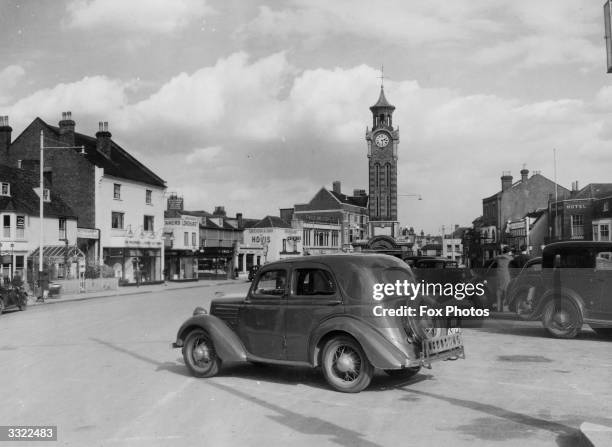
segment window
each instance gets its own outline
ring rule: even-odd
[[[601,224],[600,227],[600,239],[598,240],[605,241],[609,241],[610,239],[610,234],[609,225],[607,224]]]
[[[298,269],[296,272],[296,295],[331,295],[335,294],[336,290],[335,284],[330,273],[324,270],[318,269]]]
[[[596,254],[595,263],[595,270],[612,270],[612,252],[600,252]]]
[[[184,246],[188,246],[189,244],[189,234],[188,232],[184,232]]]
[[[256,285],[253,289],[257,295],[269,295],[278,296],[284,294],[286,287],[286,270],[270,270],[261,275]]]
[[[58,219],[59,225],[59,239],[61,240],[65,240],[67,239],[66,228],[66,219],[64,218],[60,218]]]
[[[21,215],[18,215],[16,219],[16,238],[19,239],[24,239],[25,237],[25,216]]]
[[[3,237],[8,238],[12,237],[11,236],[11,216],[9,215],[4,215],[3,218]]]
[[[111,227],[114,229],[123,229],[124,227],[124,213],[118,212],[112,212],[112,218]]]
[[[152,190],[149,190],[147,189],[145,194],[146,198],[146,204],[152,204]]]
[[[584,215],[571,215],[571,238],[582,238],[584,235]]]
[[[116,183],[113,186],[113,196],[115,200],[120,200],[121,198],[121,185]]]
[[[196,246],[196,233],[194,232],[192,232],[192,246]]]
[[[45,184],[52,185],[52,182],[53,178],[52,171],[50,170],[45,169],[44,173],[43,174]]]
[[[44,190],[43,188],[43,201],[45,202],[49,202],[51,201],[50,196],[50,190],[45,188]]]
[[[144,231],[153,232],[154,230],[154,216],[150,216],[146,215],[144,217],[143,225],[143,229]]]
[[[593,240],[595,241],[599,241],[599,227],[597,224],[593,224],[592,226],[592,230]]]
[[[379,164],[375,164],[375,185],[377,188],[380,187],[380,168]]]
[[[386,184],[387,188],[390,188],[391,184],[391,166],[388,164],[386,164],[385,169]]]
[[[10,185],[11,184],[2,182],[1,185],[0,190],[0,194],[3,196],[10,196]]]

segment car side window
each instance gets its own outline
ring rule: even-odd
[[[336,293],[336,286],[330,273],[321,269],[298,269],[296,272],[296,295],[300,296],[317,295],[332,295]]]
[[[283,295],[285,291],[287,282],[286,279],[287,275],[285,270],[271,270],[263,273],[259,278],[257,283],[254,287],[254,293],[258,295],[267,295],[276,296]]]
[[[596,253],[595,264],[595,270],[612,270],[612,252],[607,251],[605,252],[600,252]]]

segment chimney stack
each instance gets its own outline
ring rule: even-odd
[[[224,206],[215,206],[213,214],[213,216],[218,217],[226,217],[226,212]]]
[[[237,213],[236,216],[237,224],[239,229],[243,228],[243,217],[242,213]]]
[[[10,147],[11,141],[11,137],[12,129],[9,125],[9,121],[8,116],[0,116],[0,155],[3,156],[8,155],[8,151]]]
[[[334,181],[332,185],[332,189],[334,193],[341,194],[341,182],[339,181]]]
[[[99,130],[96,134],[96,145],[97,151],[103,154],[106,158],[110,159],[112,150],[112,143],[111,139],[112,135],[108,130],[108,122],[99,122]]]
[[[529,170],[524,167],[523,168],[520,172],[521,174],[521,182],[526,182],[528,178]]]
[[[513,178],[509,171],[504,171],[501,178],[501,182],[502,192],[507,190],[511,188]]]
[[[59,123],[60,141],[67,146],[75,146],[75,137],[74,133],[75,127],[75,123],[72,119],[70,110],[66,112],[62,112],[62,119]]]

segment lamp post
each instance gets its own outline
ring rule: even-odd
[[[52,147],[50,146],[44,147],[44,131],[40,130],[40,147],[39,164],[40,168],[39,177],[40,186],[39,201],[39,215],[40,219],[39,234],[39,270],[38,275],[39,281],[39,285],[41,289],[41,298],[44,302],[44,293],[48,288],[48,278],[43,279],[44,274],[43,267],[44,234],[44,187],[44,178],[43,174],[44,170],[44,149],[81,149],[81,153],[84,153],[86,147],[82,146],[60,146]]]
[[[10,276],[11,284],[14,276],[14,244],[12,241],[10,245],[11,249],[11,259]]]

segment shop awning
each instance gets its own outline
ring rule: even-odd
[[[56,246],[43,246],[43,259],[63,261],[66,258],[73,261],[77,259],[85,259],[85,256],[82,251],[75,246],[58,245]],[[39,247],[29,255],[31,259],[34,258],[38,258],[40,251]]]

